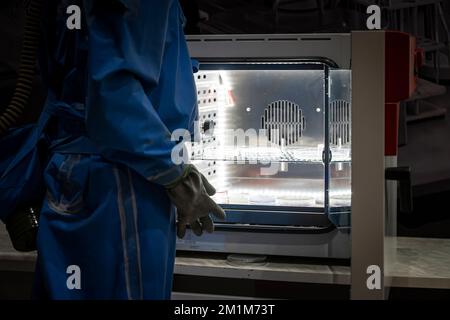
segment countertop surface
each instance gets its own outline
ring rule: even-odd
[[[413,238],[411,237],[398,237],[397,239],[395,264],[391,265],[391,271],[389,275],[392,277],[392,286],[399,287],[429,288],[444,289],[450,289],[450,239]]]
[[[335,284],[350,284],[350,266],[341,261],[278,257],[268,257],[265,262],[252,264],[230,263],[225,254],[193,253],[184,252],[177,255],[175,266],[175,274],[181,274],[211,277],[233,278],[310,283]],[[450,289],[450,239],[405,238],[399,237],[396,241],[396,262],[390,266],[389,276],[392,280],[392,286],[399,287]],[[12,247],[3,225],[0,228],[0,271],[33,271],[37,253],[18,253]]]

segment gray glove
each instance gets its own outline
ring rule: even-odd
[[[209,197],[215,194],[215,189],[199,171],[192,165],[188,165],[182,178],[174,184],[167,187],[168,194],[171,200],[177,209],[177,236],[182,239],[185,235],[188,224],[197,236],[202,235],[203,231],[210,233],[214,232],[214,224],[209,214],[212,214],[223,221],[226,217],[224,210]]]

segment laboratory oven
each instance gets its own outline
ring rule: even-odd
[[[178,241],[176,249],[233,253],[341,258],[350,257],[350,230],[352,155],[352,105],[351,34],[315,35],[216,35],[187,37],[191,56],[199,62],[199,69],[194,75],[196,82],[199,113],[194,138],[185,145],[191,161],[208,179],[216,189],[214,200],[224,208],[227,214],[226,222],[216,221],[216,232],[198,237],[189,232],[184,239]]]

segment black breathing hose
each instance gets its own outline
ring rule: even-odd
[[[31,95],[35,73],[37,53],[39,45],[41,26],[41,19],[44,0],[30,0],[27,12],[28,14],[26,20],[20,57],[20,62],[17,80],[14,92],[9,104],[0,115],[0,137],[2,137],[8,130],[16,125],[22,116],[29,101]]]

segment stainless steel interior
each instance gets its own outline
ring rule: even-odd
[[[192,161],[217,189],[215,200],[224,207],[228,205],[293,207],[306,208],[325,208],[326,175],[329,171],[329,203],[331,207],[350,207],[351,144],[350,93],[350,72],[346,70],[331,70],[328,74],[322,64],[274,63],[255,64],[207,64],[195,75],[200,113],[197,128],[199,136],[189,147]],[[328,132],[331,155],[329,170],[325,170],[324,157]],[[324,123],[328,112],[328,124]]]

